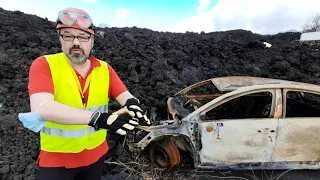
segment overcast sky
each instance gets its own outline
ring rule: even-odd
[[[102,22],[114,27],[130,27],[134,26],[142,28],[146,28],[158,31],[183,32],[190,31],[199,32],[203,31],[208,32],[229,30],[232,29],[243,29],[250,30],[255,33],[266,34],[271,34],[291,30],[301,30],[302,26],[313,16],[320,12],[320,0],[220,0],[54,0],[0,0],[0,7],[9,10],[18,10],[30,14],[34,14],[44,18],[45,17],[52,21],[56,20],[58,11],[66,7],[75,7],[84,9],[92,16],[94,25],[98,25]]]

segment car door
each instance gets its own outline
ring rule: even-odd
[[[312,162],[319,162],[320,160],[320,95],[314,92],[298,90],[291,90],[283,89],[284,105],[284,112],[283,118],[279,118],[279,129],[277,141],[275,151],[273,157],[273,161],[278,163],[283,162],[289,165],[294,165],[295,169],[299,167],[304,168],[308,166],[315,166],[316,163],[309,163]]]
[[[271,89],[267,90],[254,91],[227,98],[201,112],[199,117],[202,121],[198,124],[201,141],[201,149],[199,152],[200,161],[203,166],[215,164],[222,164],[233,165],[251,163],[270,162],[272,157],[273,151],[275,147],[276,138],[276,134],[278,127],[278,118],[273,118],[274,111],[277,104],[281,103],[281,98],[277,97],[277,94],[281,96],[281,91]]]

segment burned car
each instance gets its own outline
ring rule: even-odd
[[[180,151],[187,151],[193,159],[194,168],[217,169],[319,169],[320,163],[320,86],[311,84],[276,79],[241,76],[233,76],[231,77],[219,77],[206,80],[185,88],[167,100],[169,118],[149,127],[139,127],[148,132],[143,138],[138,140],[133,136],[126,141],[131,152],[138,152],[148,149],[152,161],[164,167],[172,168],[180,163]]]

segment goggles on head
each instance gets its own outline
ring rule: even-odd
[[[65,10],[63,10],[59,12],[57,20],[57,23],[59,23],[63,24],[67,26],[71,26],[75,24],[78,24],[82,29],[86,29],[89,28],[89,29],[93,29],[94,26],[93,25],[91,17],[89,15],[76,12]]]

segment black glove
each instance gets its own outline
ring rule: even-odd
[[[106,113],[96,112],[92,115],[89,125],[93,127],[97,130],[101,128],[106,129],[114,133],[120,134],[121,135],[125,135],[127,130],[132,130],[136,127],[135,126],[139,125],[137,121],[132,120],[131,116],[127,115],[118,115],[110,113]]]
[[[147,116],[145,115],[140,107],[140,103],[138,99],[134,98],[129,98],[131,99],[128,99],[123,107],[128,109],[128,113],[132,118],[133,119],[139,122],[140,125],[145,125],[150,126],[151,124],[151,123]]]

